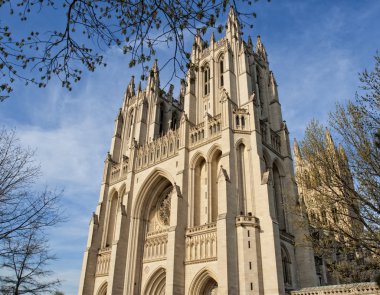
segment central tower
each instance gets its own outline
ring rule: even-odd
[[[172,86],[167,93],[161,89],[157,62],[152,66],[145,91],[139,85],[136,91],[133,76],[126,91],[123,104],[117,116],[110,151],[106,159],[99,202],[90,224],[88,243],[84,256],[79,294],[153,294],[284,294],[286,290],[317,285],[312,248],[302,239],[307,230],[299,226],[298,218],[290,208],[297,206],[297,188],[295,182],[287,127],[282,117],[275,78],[269,67],[266,51],[258,36],[255,49],[250,38],[246,42],[242,40],[235,14],[231,8],[228,16],[226,36],[217,42],[212,35],[208,48],[198,33],[194,41],[191,60],[198,70],[190,69],[181,87],[179,98],[174,99]]]

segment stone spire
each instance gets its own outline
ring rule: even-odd
[[[132,76],[130,81],[126,90],[126,94],[128,98],[130,98],[134,96],[135,94],[135,89],[134,76]]]
[[[269,78],[269,87],[271,92],[272,98],[275,101],[279,101],[277,87],[277,83],[275,79],[274,75],[272,71],[270,71]]]
[[[297,141],[295,137],[294,139],[293,148],[293,152],[295,161],[297,161],[297,162],[303,159],[302,158],[302,157],[300,149]]]
[[[344,162],[344,163],[348,163],[348,159],[344,148],[340,143],[338,147],[338,152],[341,158]]]
[[[122,108],[125,109],[127,107],[128,101],[131,98],[135,95],[135,91],[134,76],[131,76],[131,79],[125,91],[124,95],[124,99]]]
[[[151,68],[150,73],[148,79],[148,83],[149,91],[155,91],[158,89],[159,89],[160,84],[159,75],[159,71],[157,62],[157,58],[154,62],[152,69]]]
[[[261,40],[261,39],[260,35],[257,36],[256,49],[256,53],[265,61],[267,61],[267,54],[264,46]]]
[[[141,82],[140,80],[137,88],[137,92],[140,93],[142,90]]]
[[[248,36],[248,47],[251,49],[253,49],[253,44],[251,36]]]
[[[226,27],[226,35],[229,40],[232,40],[233,38],[238,39],[240,39],[241,34],[240,29],[240,25],[237,18],[234,8],[231,5],[229,10],[227,22]]]
[[[326,128],[325,132],[325,136],[326,148],[330,149],[330,150],[335,152],[335,145],[330,132],[328,128]]]

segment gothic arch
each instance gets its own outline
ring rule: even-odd
[[[208,205],[210,209],[209,218],[208,222],[216,222],[218,214],[218,200],[219,196],[218,187],[218,174],[221,160],[222,156],[222,152],[219,145],[215,145],[209,150],[208,155],[209,167],[211,170],[208,175],[211,177],[210,195],[210,199]]]
[[[126,185],[124,182],[120,187],[118,191],[119,197],[119,201],[122,202],[126,191]]]
[[[241,144],[244,144],[247,149],[250,149],[251,147],[248,141],[244,138],[240,138],[238,139],[237,139],[234,145],[235,149]]]
[[[137,194],[137,197],[132,211],[135,216],[133,217],[144,217],[148,208],[150,207],[151,203],[155,201],[151,196],[150,192],[153,191],[155,192],[161,189],[164,190],[163,186],[174,185],[174,180],[170,173],[160,168],[154,168],[153,170],[145,180]]]
[[[222,49],[218,54],[216,60],[218,62],[222,59],[224,59],[225,53],[224,49],[223,51]]]
[[[206,157],[207,161],[211,162],[213,155],[214,157],[215,153],[222,150],[219,144],[214,144],[208,151]]]
[[[275,160],[273,163],[272,168],[272,179],[274,204],[275,214],[279,227],[280,230],[286,230],[286,222],[284,206],[284,199],[283,192],[282,177],[280,170],[282,166],[281,166],[279,162]]]
[[[263,149],[263,160],[266,167],[264,167],[264,172],[271,168],[272,166],[272,158],[269,153],[264,147]]]
[[[159,267],[148,279],[143,292],[142,294],[147,295],[165,295],[166,279],[166,271],[163,267]]]
[[[154,211],[153,211],[161,206],[160,200],[174,185],[174,181],[171,175],[166,171],[156,167],[149,175],[142,184],[140,189],[136,195],[136,199],[132,207],[132,225],[131,232],[133,232],[133,241],[131,241],[131,253],[134,253],[131,259],[132,267],[133,270],[130,274],[132,281],[142,282],[143,264],[141,262],[145,259],[151,259],[158,256],[164,259],[166,258],[166,250],[165,250],[167,238],[163,237],[160,241],[152,240],[153,248],[146,247],[146,243],[149,231],[155,231],[155,223],[150,222],[155,220],[149,218],[155,218]],[[142,283],[140,283],[134,287],[129,285],[130,290],[134,289],[139,294],[144,289]],[[160,290],[158,285],[153,284],[152,290]],[[164,228],[168,228],[170,224],[170,218],[168,224],[165,224]],[[149,294],[157,294],[155,293],[146,293]],[[167,202],[164,205],[166,206]]]
[[[190,206],[190,210],[192,210],[190,214],[192,220],[191,224],[195,226],[203,224],[208,222],[207,214],[204,210],[208,209],[207,183],[208,179],[207,174],[207,165],[206,158],[200,153],[195,155],[191,164],[192,170],[191,169],[192,185],[193,190],[192,193],[192,206]]]
[[[206,268],[205,268],[198,272],[198,273],[194,278],[191,284],[189,291],[189,295],[198,295],[203,294],[201,295],[218,294],[213,292],[217,291],[218,285],[216,277],[213,272],[212,272]]]
[[[292,265],[291,259],[288,251],[285,245],[281,243],[281,260],[282,264],[283,276],[285,287],[290,287],[292,284],[292,269],[291,265]]]
[[[97,293],[95,294],[100,295],[107,295],[107,288],[108,286],[107,282],[104,282],[98,289]]]
[[[117,191],[113,188],[108,195],[109,197],[107,204],[108,210],[108,220],[106,238],[105,243],[105,247],[110,247],[112,244],[114,236],[115,231],[116,219],[117,212],[119,200],[119,195]]]
[[[284,177],[286,175],[285,172],[284,168],[281,162],[278,158],[275,158],[273,161],[271,167],[276,166],[279,172],[281,177]]]
[[[202,157],[205,161],[206,159],[206,158],[203,153],[198,151],[198,152],[195,153],[190,162],[190,168],[194,169],[198,163],[198,162]]]

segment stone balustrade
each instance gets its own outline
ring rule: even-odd
[[[190,128],[190,144],[197,144],[204,141],[205,137],[205,135],[204,122],[201,123]]]
[[[112,183],[114,183],[126,177],[128,172],[128,161],[125,161],[121,163],[114,163],[111,168],[110,181]]]
[[[147,237],[144,244],[144,256],[143,261],[144,263],[149,262],[166,259],[167,247],[168,237],[167,230],[161,230],[163,231],[158,231],[150,233],[147,234]]]
[[[380,295],[380,287],[373,282],[363,283],[348,284],[336,285],[324,286],[304,288],[300,290],[296,291],[291,291],[290,294],[293,295],[332,295],[336,294],[345,295]]]
[[[111,254],[111,248],[109,247],[99,250],[99,252],[97,261],[96,272],[96,276],[103,276],[108,275],[110,262]]]
[[[213,117],[210,116],[207,121],[208,125],[208,130],[206,130],[205,122],[201,122],[200,124],[193,126],[190,129],[190,145],[191,147],[196,146],[205,142],[208,142],[211,138],[211,140],[215,137],[221,133],[221,114],[219,114]]]
[[[240,215],[236,217],[236,226],[244,226],[259,227],[259,219],[256,217],[248,215]]]
[[[211,223],[205,225],[189,228],[186,232],[186,264],[197,263],[212,261],[217,259],[217,242],[216,223]]]

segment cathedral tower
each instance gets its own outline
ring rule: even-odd
[[[225,37],[216,42],[212,35],[208,48],[198,33],[194,39],[191,61],[198,66],[198,71],[190,70],[181,86],[180,96],[174,99],[172,86],[167,93],[160,88],[159,67],[156,61],[150,72],[146,88],[136,87],[132,78],[125,93],[124,101],[115,121],[115,129],[109,153],[106,158],[99,202],[90,224],[88,243],[84,256],[79,294],[124,294],[284,294],[287,290],[317,285],[312,249],[302,240],[306,230],[296,226],[297,219],[287,208],[296,206],[297,195],[287,127],[282,117],[276,81],[270,69],[265,48],[259,36],[254,49],[251,39],[243,41],[234,11],[230,9]]]

